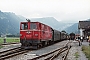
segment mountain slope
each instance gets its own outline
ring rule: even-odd
[[[70,33],[74,32],[72,33],[78,33],[78,23],[76,23],[71,26],[65,29],[66,32]]]
[[[19,33],[19,29],[20,21],[22,21],[24,20],[18,17],[18,16],[13,13],[9,12],[1,12],[0,10],[0,34],[4,34],[8,33],[13,34]]]

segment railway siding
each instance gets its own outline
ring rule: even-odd
[[[52,51],[61,47],[65,45],[68,41],[68,40],[64,41],[63,41],[50,46],[36,50],[31,51],[17,56],[16,56],[5,60],[25,60],[34,58],[44,54],[48,52]]]
[[[20,49],[22,48],[18,47],[16,48],[15,48],[5,51],[0,52],[0,60],[3,60],[17,55],[22,54],[26,52],[28,52],[28,50]]]
[[[52,60],[56,58],[57,56],[58,58],[58,55],[66,51],[67,50],[66,54],[64,55],[64,59],[62,60],[65,60],[67,56],[68,52],[70,48],[70,43],[69,42],[71,41],[68,42],[62,45],[64,45],[64,46],[57,48],[59,49],[54,49],[54,51],[48,52],[46,52],[46,53],[35,58],[29,59],[27,60],[38,60],[36,59],[41,60]]]
[[[26,53],[15,56],[8,59],[5,60],[25,60],[34,58],[44,54],[48,52],[52,51],[61,47],[64,46],[67,41],[63,41],[58,43],[57,43],[53,45],[43,48],[36,50],[31,51]],[[80,60],[88,60],[85,56],[85,54],[81,51],[81,47],[83,46],[79,46],[78,43],[79,42],[72,42],[71,44],[72,46],[70,50],[68,55],[67,56],[66,60],[77,60],[75,59]],[[65,55],[67,53],[65,52],[61,54],[56,58],[53,60],[57,60],[62,59],[63,55]],[[82,45],[88,45],[88,42],[82,42]],[[78,58],[75,57],[75,53],[78,52]],[[57,53],[57,52],[56,51],[56,53]]]

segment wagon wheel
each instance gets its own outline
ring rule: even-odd
[[[42,42],[42,47],[46,46],[45,45],[45,42]]]

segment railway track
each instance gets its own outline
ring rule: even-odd
[[[66,60],[68,54],[71,47],[71,46],[65,51],[67,52],[63,55],[62,60]]]
[[[4,60],[4,59],[12,57],[17,55],[22,54],[29,51],[30,50],[26,50],[19,48],[21,47],[16,47],[18,48],[15,48],[8,50],[0,52],[0,60]]]
[[[62,58],[62,60],[65,60],[68,54],[69,50],[71,47],[70,43],[72,42],[69,42],[65,44],[66,45],[53,51],[47,53],[34,58],[30,59],[27,60],[53,60],[57,57],[62,53],[65,52],[65,53]]]

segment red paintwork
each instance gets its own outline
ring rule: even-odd
[[[20,33],[21,37],[20,35],[20,40],[42,40],[40,41],[45,40],[51,40],[52,38],[52,31],[50,27],[46,25],[39,22],[21,22],[20,25]],[[33,30],[30,29],[30,25],[31,23],[35,23],[37,25],[37,29],[33,29]],[[27,23],[28,25],[28,29],[24,30],[21,29],[23,28],[21,28],[23,23]]]

